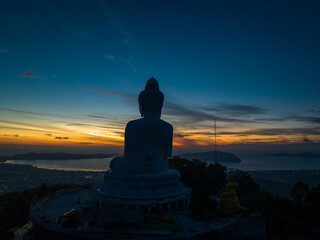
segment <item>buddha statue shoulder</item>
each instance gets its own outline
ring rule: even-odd
[[[110,166],[111,171],[114,172],[130,174],[142,174],[166,172],[168,169],[168,163],[167,158],[171,156],[172,152],[172,146],[173,130],[172,125],[160,119],[161,115],[161,110],[163,105],[164,97],[163,93],[159,89],[159,85],[157,80],[151,77],[147,82],[144,90],[140,93],[138,98],[139,108],[141,114],[141,118],[127,123],[125,131],[125,139],[124,156],[115,158],[111,161]]]

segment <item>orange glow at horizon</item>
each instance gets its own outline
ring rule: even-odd
[[[48,118],[40,115],[35,118],[25,114],[20,114],[18,116],[12,115],[2,115],[0,121],[0,145],[37,145],[69,147],[84,147],[88,148],[101,147],[123,147],[124,143],[124,133],[127,120],[112,120],[90,119],[89,121],[84,118],[77,119],[70,117]],[[261,129],[261,125],[256,125],[236,127],[228,123],[221,122],[217,134],[217,145],[243,144],[258,143],[272,144],[301,143],[305,136],[301,134],[277,134],[261,133],[255,129]],[[199,147],[206,147],[211,148],[214,144],[214,133],[213,128],[198,126],[196,123],[192,128],[179,123],[174,124],[174,132],[173,147],[189,149]],[[307,138],[314,142],[320,142],[320,135],[314,135]],[[273,125],[263,125],[264,128],[272,129]],[[278,127],[282,127],[280,123]]]
[[[105,146],[120,147],[124,145],[124,130],[113,128],[115,129],[110,128],[106,131],[102,130],[92,129],[78,127],[69,127],[66,129],[61,126],[57,129],[49,130],[29,127],[24,129],[9,128],[11,127],[1,129],[0,144],[36,145],[59,146],[67,146],[71,147],[84,146],[89,148],[92,147]],[[270,144],[279,143],[277,144],[286,143],[297,143],[301,142],[301,137],[297,137],[296,135],[283,136],[277,136],[275,137],[271,136],[251,135],[245,136],[231,135],[218,135],[217,140],[217,145],[225,145],[243,143],[263,143]],[[175,136],[173,140],[173,146],[181,148],[204,147],[210,147],[214,145],[214,139],[213,135],[207,135],[199,133],[193,133],[187,130],[183,131],[180,130],[181,133],[186,133],[186,136],[181,137]]]

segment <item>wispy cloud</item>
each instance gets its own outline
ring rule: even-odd
[[[10,136],[19,137],[19,134],[7,135],[9,134],[4,134],[0,135],[1,136],[12,137]]]
[[[122,39],[122,42],[127,45],[133,45],[133,46],[138,44],[136,41],[131,38],[132,39]]]
[[[191,143],[196,144],[197,141],[191,140],[195,135],[204,136],[212,136],[214,132],[206,131],[202,131],[201,129],[208,129],[214,126],[201,126],[210,122],[211,122],[215,119],[224,124],[218,132],[218,136],[225,136],[226,135],[235,137],[238,139],[242,139],[247,136],[261,136],[261,139],[265,139],[268,136],[275,138],[275,140],[265,140],[280,143],[289,143],[294,137],[296,140],[298,135],[303,142],[307,143],[309,138],[306,136],[320,136],[320,128],[306,125],[305,127],[278,128],[268,127],[253,129],[253,124],[257,124],[272,123],[290,121],[300,121],[309,124],[320,124],[320,117],[314,116],[305,116],[297,114],[284,114],[280,116],[273,116],[269,114],[269,110],[255,105],[245,105],[225,103],[221,103],[211,106],[186,106],[179,104],[165,101],[162,114],[172,118],[172,123],[180,128],[174,136],[181,141],[183,141],[183,145],[188,143],[186,141],[190,139]],[[136,101],[137,96],[104,88],[95,88],[85,87],[87,90],[101,94],[104,94],[125,99],[131,102]],[[241,131],[225,131],[224,127],[229,126],[233,129],[235,128],[235,123],[242,124],[251,124],[247,126],[250,130]],[[99,119],[105,117],[100,115],[90,115],[90,117]],[[256,115],[263,115],[259,118],[252,118]],[[316,114],[319,112],[313,110],[311,113]],[[184,129],[188,129],[188,133],[184,133]],[[197,130],[191,132],[189,130]],[[250,141],[255,141],[251,139]]]
[[[320,115],[320,110],[317,110],[312,108],[308,108],[306,112],[311,113],[318,115]]]
[[[15,109],[7,108],[0,107],[0,111],[5,111],[17,113],[33,115],[38,116],[56,117],[59,118],[66,118],[66,116],[59,115],[53,114],[44,113],[28,111],[19,110]]]
[[[296,114],[289,114],[291,115],[287,115],[285,118],[289,120],[293,120],[303,122],[315,124],[320,124],[320,117],[309,116],[305,116]]]
[[[304,138],[303,141],[304,142],[309,143],[314,141],[307,138]]]
[[[312,127],[308,127],[310,128],[266,128],[256,129],[245,131],[224,131],[218,132],[218,135],[239,135],[243,136],[254,135],[268,136],[285,135],[300,135],[298,134],[305,135],[320,135],[320,128]]]
[[[264,114],[268,112],[268,110],[257,106],[251,105],[232,104],[230,103],[220,103],[214,106],[204,107],[200,107],[202,110],[211,112],[211,111],[228,115],[237,116],[249,115]]]
[[[0,53],[9,53],[9,51],[5,49],[0,49]]]
[[[193,136],[189,134],[183,134],[179,133],[181,134],[175,134],[174,137],[182,138],[190,136]]]
[[[132,95],[118,91],[113,90],[103,87],[90,87],[85,85],[79,84],[75,84],[78,86],[88,91],[96,93],[103,94],[111,96],[118,97],[126,99],[135,99],[138,98],[134,95]]]
[[[136,69],[131,60],[127,59],[125,61],[129,66],[133,72],[136,72]]]
[[[198,111],[198,107],[188,107],[178,104],[171,103],[167,101],[164,105],[163,112],[164,115],[172,116],[181,117],[187,118],[193,121],[211,121],[215,120],[219,121],[232,123],[236,122],[241,123],[253,123],[254,121],[247,119],[234,118],[226,117],[221,117],[217,115],[212,113],[199,110]]]
[[[59,136],[56,137],[54,138],[60,140],[65,139],[69,139],[69,137],[57,137]]]
[[[287,121],[288,119],[284,117],[267,117],[263,118],[257,118],[254,120],[261,122],[280,122]]]
[[[218,117],[218,116],[204,111],[198,110],[198,107],[187,107],[176,103],[164,102],[163,115],[183,117],[191,119],[193,121],[211,121],[215,119],[218,121],[233,122],[253,122],[252,120],[244,119]],[[118,91],[115,91],[104,87],[96,88],[78,84],[78,86],[89,91],[101,94],[105,94],[107,95],[136,101],[137,96]]]
[[[92,142],[78,142],[78,144],[85,145],[90,145],[95,143]]]
[[[307,123],[312,124],[320,124],[320,117],[316,116],[311,116],[296,114],[286,114],[284,115],[279,117],[269,118],[259,118],[255,119],[256,121],[269,122],[276,122],[291,121],[295,121]],[[320,113],[320,111],[312,110],[313,111],[307,110],[307,112],[312,113],[315,115],[319,115]]]
[[[34,78],[45,79],[48,77],[41,76],[43,75],[39,73],[32,70],[28,70],[30,71],[23,72],[22,74],[18,75],[19,77],[26,78]]]
[[[105,55],[105,59],[110,60],[114,60],[115,58],[115,56],[111,55]]]

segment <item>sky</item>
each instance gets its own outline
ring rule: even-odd
[[[144,88],[146,81],[152,77],[156,78],[165,97],[162,118],[174,126],[174,152],[183,152],[212,150],[214,142],[214,122],[216,118],[218,148],[222,149],[320,151],[320,27],[320,3],[316,1],[157,1],[92,1],[0,0],[0,155],[10,153],[54,151],[79,152],[123,152],[124,132],[126,122],[140,117],[137,100],[137,96]]]

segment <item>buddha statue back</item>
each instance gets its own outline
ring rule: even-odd
[[[151,77],[147,83],[144,90],[140,94],[138,99],[140,112],[142,118],[128,122],[125,131],[125,139],[124,156],[115,158],[110,162],[110,169],[105,173],[103,183],[99,186],[98,191],[91,192],[90,195],[96,205],[102,207],[114,206],[128,208],[141,208],[149,212],[156,211],[160,211],[164,208],[169,209],[176,209],[187,205],[190,191],[184,187],[180,180],[180,173],[176,170],[168,168],[168,163],[167,158],[171,156],[172,152],[172,143],[173,129],[170,124],[160,119],[164,97],[159,88],[158,81]]]
[[[125,132],[125,141],[124,156],[113,159],[110,164],[110,168],[113,172],[129,174],[156,173],[164,172],[168,170],[168,165],[167,158],[171,156],[172,152],[172,144],[173,128],[170,124],[160,119],[161,115],[161,111],[163,104],[164,97],[162,93],[159,89],[158,81],[152,77],[147,83],[144,90],[140,94],[138,99],[139,105],[139,109],[142,117],[143,118],[131,121],[127,124]]]

